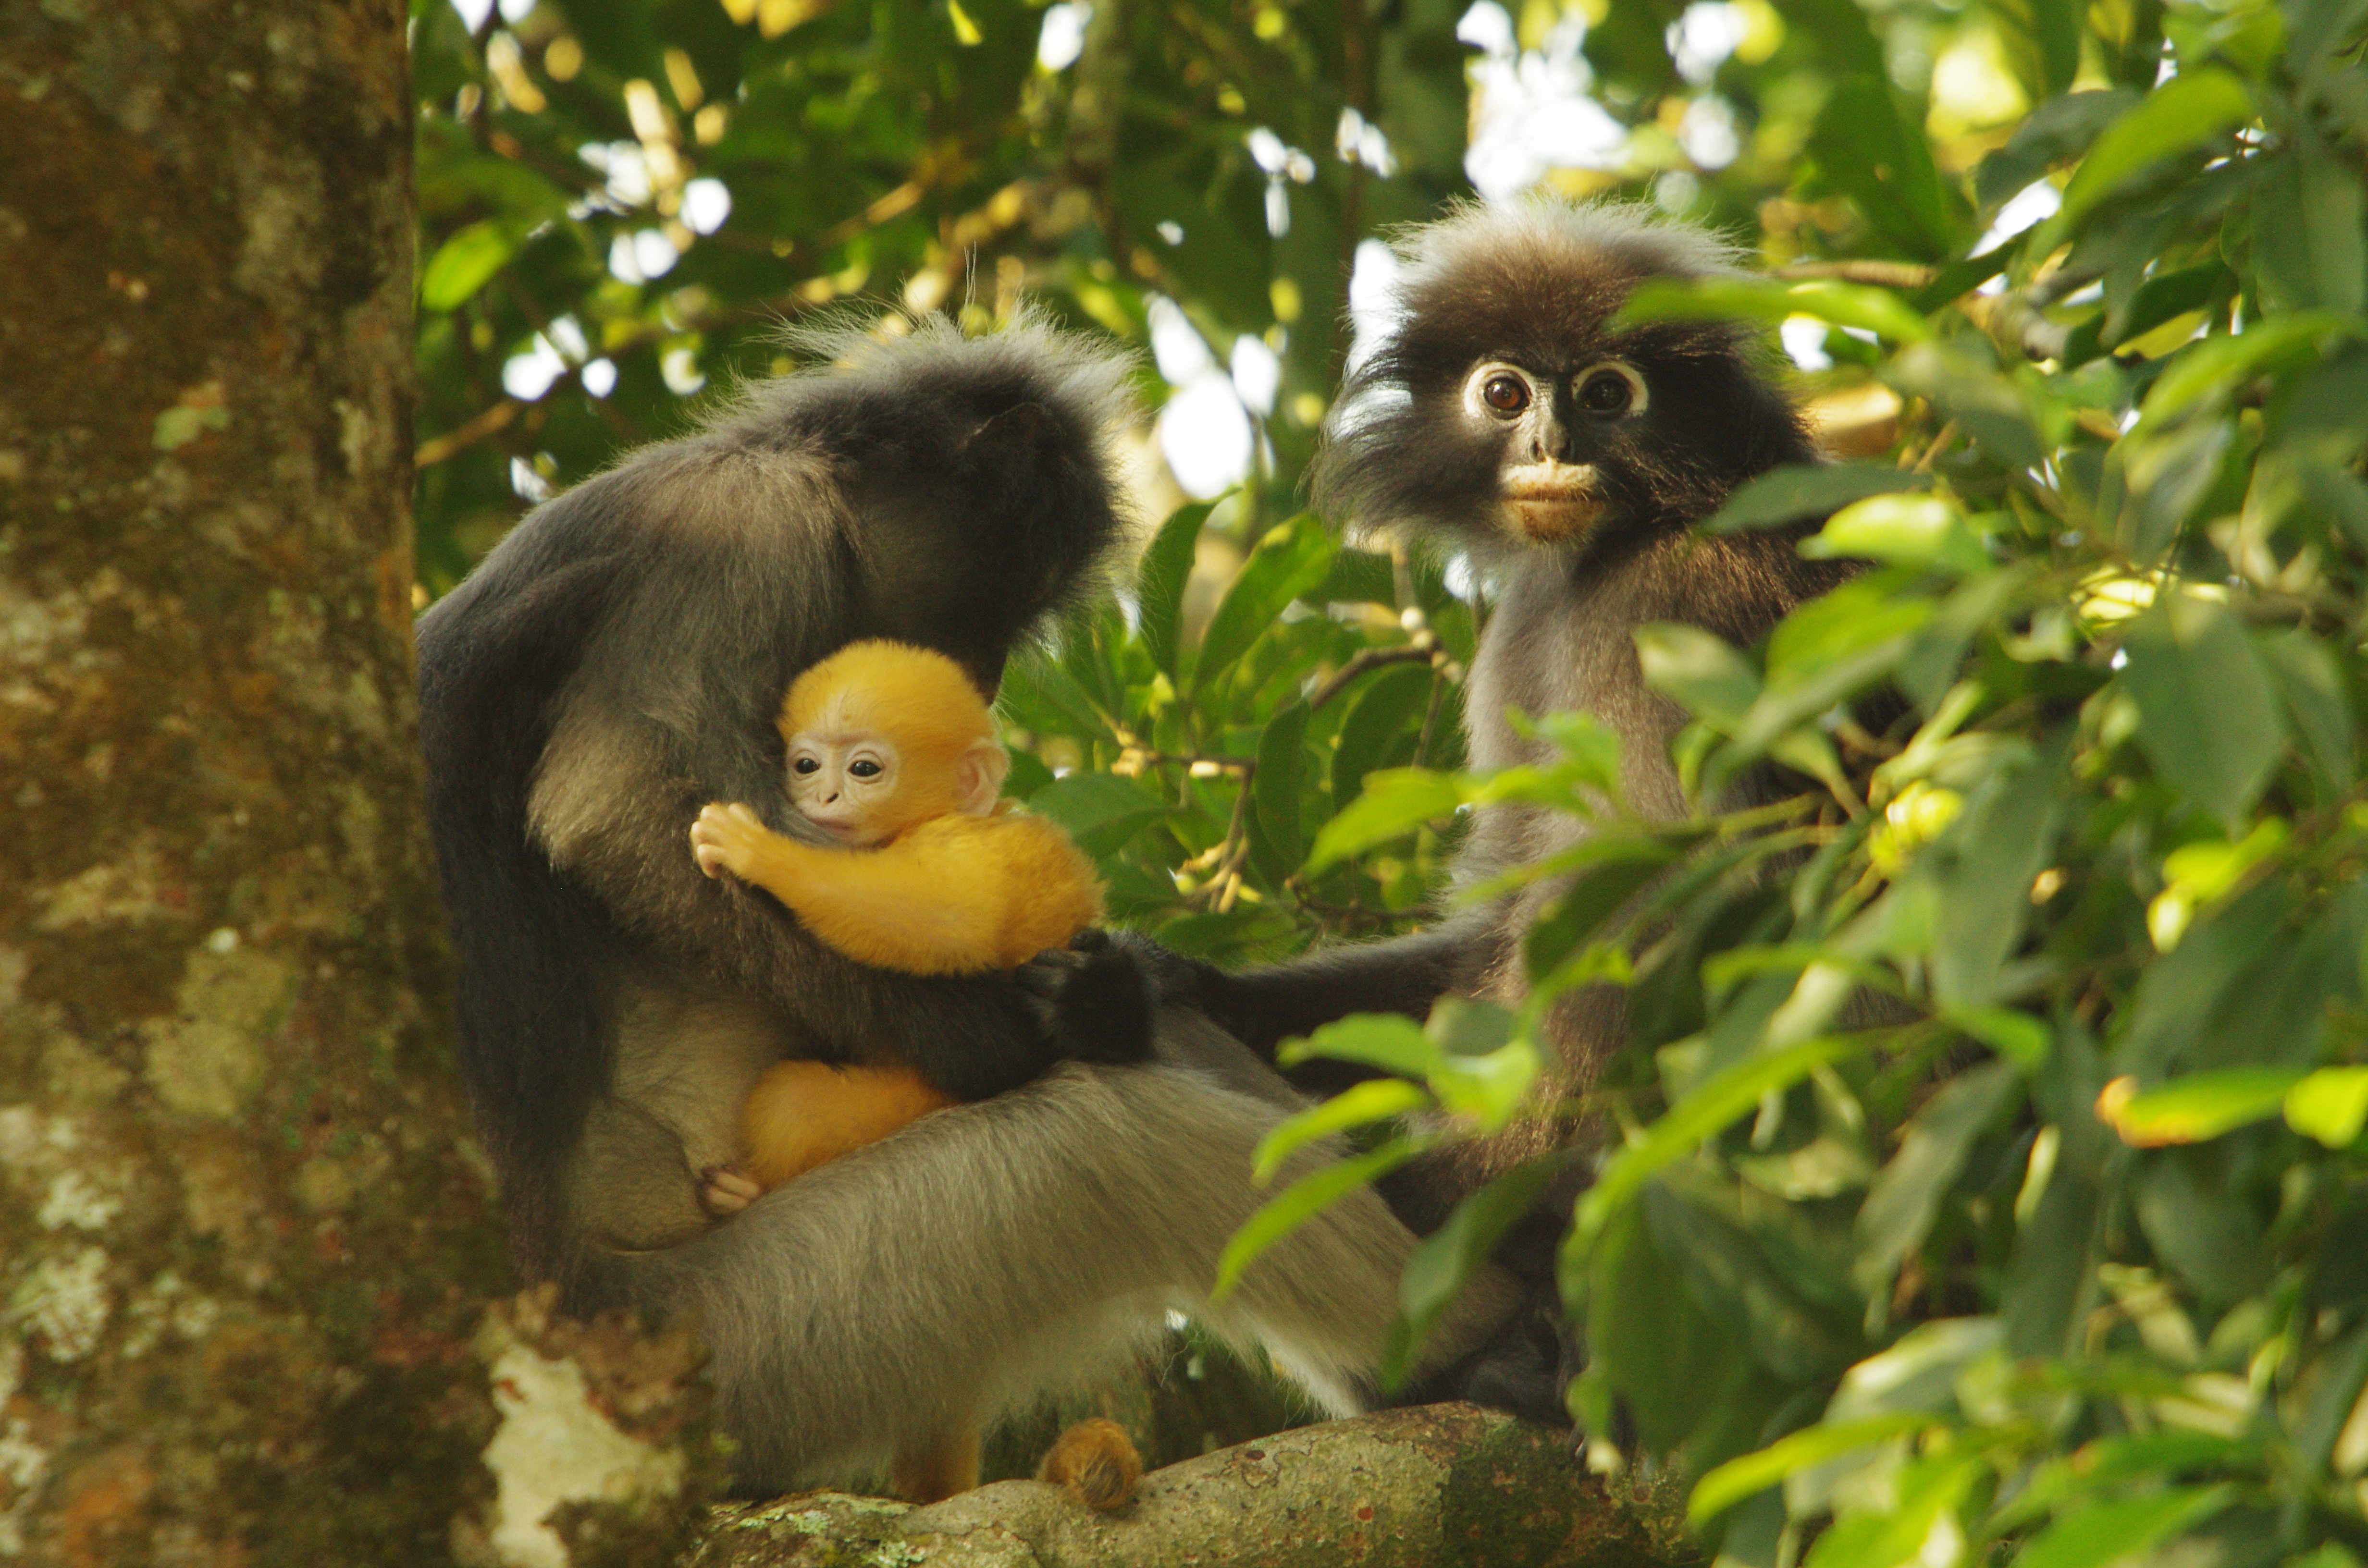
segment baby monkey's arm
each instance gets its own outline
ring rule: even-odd
[[[709,804],[691,829],[694,855],[711,876],[723,869],[773,894],[822,940],[858,961],[918,974],[962,973],[1016,966],[1044,948],[1061,946],[1099,912],[1090,869],[1055,828],[1025,817],[947,816],[918,824],[882,848],[854,850],[812,846],[773,834],[746,805]]]

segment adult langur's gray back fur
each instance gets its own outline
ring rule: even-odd
[[[703,802],[741,800],[791,834],[774,714],[792,676],[849,640],[892,636],[944,651],[991,691],[1009,650],[1092,577],[1121,532],[1106,457],[1128,366],[1106,350],[1029,323],[981,340],[930,324],[894,342],[835,341],[821,369],[757,385],[689,437],[647,447],[530,514],[418,628],[432,825],[461,968],[462,1055],[482,1131],[500,1173],[523,1270],[561,1282],[573,1311],[625,1303],[697,1315],[751,1489],[859,1478],[956,1424],[987,1419],[1133,1346],[1177,1308],[1266,1346],[1338,1409],[1368,1397],[1413,1237],[1368,1193],[1338,1205],[1259,1261],[1222,1312],[1203,1304],[1222,1245],[1265,1196],[1248,1185],[1253,1148],[1298,1103],[1269,1070],[1190,1012],[1158,1014],[1133,958],[1110,946],[1045,966],[1033,994],[1005,976],[926,979],[863,968],[819,945],[765,896],[700,873],[686,834]],[[757,1074],[780,1058],[902,1062],[964,1101],[779,1188],[719,1223],[695,1199],[701,1170],[734,1159],[737,1108]],[[1508,1286],[1491,1276],[1436,1338],[1440,1358],[1460,1352],[1508,1310]]]

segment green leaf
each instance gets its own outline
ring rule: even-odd
[[[1220,1302],[1230,1294],[1249,1265],[1263,1253],[1315,1215],[1411,1159],[1422,1147],[1416,1140],[1400,1139],[1363,1154],[1321,1167],[1290,1186],[1254,1212],[1228,1242],[1220,1256],[1210,1298]]]
[[[1654,278],[1634,289],[1610,324],[1614,330],[1653,320],[1748,320],[1774,327],[1793,315],[1807,315],[1838,326],[1861,328],[1896,342],[1921,341],[1931,335],[1924,319],[1887,290],[1827,279],[1788,284],[1764,278],[1714,278],[1696,279]]]
[[[1145,826],[1167,814],[1167,803],[1133,781],[1111,775],[1079,772],[1062,777],[1028,798],[1029,808],[1062,827],[1089,855],[1098,858],[1113,854]]]
[[[2294,1130],[2330,1148],[2345,1148],[2354,1142],[2368,1121],[2368,1068],[2344,1067],[2317,1070],[2300,1080],[2285,1096],[2282,1105],[2286,1121]]]
[[[1402,1384],[1432,1328],[1467,1282],[1486,1265],[1506,1235],[1533,1210],[1548,1185],[1568,1162],[1559,1154],[1528,1160],[1460,1201],[1444,1224],[1418,1244],[1409,1257],[1400,1283],[1400,1311],[1381,1370],[1384,1387]]]
[[[2141,100],[2139,94],[2120,88],[2071,94],[2042,102],[2016,128],[2005,145],[1985,156],[1974,173],[1976,199],[1984,211],[1991,211],[2048,172],[2052,165],[2083,153],[2105,127]]]
[[[2336,658],[2328,646],[2305,630],[2298,628],[2278,635],[2258,639],[2255,645],[2276,681],[2296,732],[2302,736],[2317,768],[2337,793],[2349,789],[2357,775],[2353,709]]]
[[[2208,67],[2176,76],[2117,119],[2098,139],[2067,186],[2056,222],[2067,228],[2134,176],[2161,160],[2203,145],[2241,124],[2254,114],[2251,98],[2241,82],[2226,72]]]
[[[1808,148],[1825,179],[1852,199],[1885,243],[1907,256],[1937,262],[1955,252],[1967,238],[1961,197],[1940,176],[1922,128],[1903,115],[1886,75],[1873,74],[1848,77],[1838,83],[1816,118]],[[1860,325],[1903,342],[1907,338],[1862,320],[1835,324]]]
[[[1381,770],[1366,777],[1364,792],[1321,828],[1304,869],[1311,874],[1411,831],[1430,821],[1452,816],[1465,800],[1465,789],[1453,777],[1421,768]]]
[[[1192,666],[1190,683],[1196,691],[1227,673],[1260,637],[1271,631],[1289,604],[1316,588],[1326,578],[1335,549],[1333,541],[1312,517],[1303,517],[1278,526],[1259,540],[1212,615]]]
[[[1882,494],[1847,506],[1828,519],[1819,533],[1801,542],[1800,553],[1810,558],[1867,559],[1896,564],[1938,567],[1963,574],[1989,569],[1992,561],[1953,502],[1936,495]]]
[[[1260,1142],[1254,1156],[1252,1178],[1258,1185],[1266,1186],[1290,1155],[1307,1145],[1353,1128],[1412,1114],[1429,1108],[1431,1097],[1418,1085],[1400,1077],[1383,1077],[1360,1083],[1276,1125]]]
[[[1523,936],[1521,945],[1525,971],[1533,983],[1555,970],[1682,852],[1683,846],[1657,838],[1622,838],[1607,844],[1607,857],[1580,873],[1543,912]]]
[[[1333,801],[1344,804],[1356,799],[1369,772],[1392,761],[1392,754],[1403,745],[1410,749],[1438,676],[1419,664],[1389,665],[1361,679],[1339,730],[1330,772]]]
[[[1702,1476],[1689,1498],[1687,1511],[1689,1521],[1698,1525],[1728,1507],[1807,1467],[1902,1436],[1930,1429],[1940,1423],[1926,1413],[1903,1413],[1852,1421],[1821,1424],[1793,1434],[1762,1449],[1720,1465]]]
[[[1832,465],[1785,465],[1770,471],[1740,485],[1717,512],[1701,525],[1704,531],[1717,533],[1778,526],[1808,517],[1823,516],[1870,496],[1928,489],[1930,478],[1878,462],[1850,462]]]
[[[1251,778],[1253,831],[1250,849],[1260,871],[1269,881],[1279,883],[1299,867],[1307,848],[1301,824],[1304,798],[1305,735],[1311,711],[1305,701],[1295,701],[1271,719],[1260,737],[1256,767]]]
[[[1179,676],[1181,608],[1194,563],[1199,537],[1214,503],[1199,503],[1179,507],[1168,517],[1142,558],[1137,582],[1140,635],[1160,669],[1173,678]]]
[[[2287,363],[2316,356],[2330,339],[2368,334],[2368,324],[2328,312],[2313,312],[2264,321],[2242,333],[2213,336],[2181,352],[2150,387],[2142,406],[2142,418],[2130,436],[2151,433],[2207,400],[2224,401],[2234,396],[2257,377]]]
[[[2244,833],[2247,813],[2277,766],[2286,742],[2278,698],[2240,619],[2224,602],[2178,591],[2131,623],[2125,644],[2129,662],[2119,678],[2139,712],[2138,739],[2161,778],[2222,822],[2233,838]]]
[[[1697,717],[1731,733],[1739,725],[1760,692],[1759,676],[1744,656],[1715,634],[1691,625],[1656,621],[1637,627],[1634,635],[1646,685],[1673,699]]]
[[[2368,202],[2360,169],[2305,141],[2276,160],[2257,188],[2254,204],[2253,256],[2265,304],[2278,311],[2319,310],[2355,315],[2362,311],[2368,280]]]
[[[2294,1069],[2244,1068],[2185,1075],[2155,1088],[2135,1092],[2133,1080],[2117,1078],[2099,1103],[2098,1113],[2125,1142],[2140,1148],[2205,1142],[2278,1113],[2289,1092],[2305,1075]]]
[[[439,247],[423,270],[420,283],[421,307],[428,312],[450,312],[466,301],[506,266],[518,248],[518,236],[507,223],[486,219],[455,232]]]
[[[1906,1129],[1898,1153],[1874,1176],[1855,1221],[1859,1253],[1852,1272],[1863,1290],[1879,1290],[1900,1262],[1922,1245],[1947,1192],[1959,1176],[1976,1140],[1996,1122],[2021,1087],[2021,1070],[2012,1062],[1995,1060],[1950,1082],[1922,1108]]]
[[[1286,1042],[1278,1051],[1278,1061],[1286,1068],[1319,1057],[1371,1066],[1403,1078],[1428,1081],[1440,1059],[1440,1049],[1415,1020],[1395,1014],[1356,1014],[1323,1026],[1304,1040]]]
[[[2027,98],[2034,104],[2047,103],[2070,86],[2078,69],[2081,37],[2088,6],[2085,0],[1989,0],[1988,10],[1998,21],[2005,55]]]
[[[1566,1253],[1584,1256],[1608,1223],[1656,1173],[1759,1106],[1762,1096],[1802,1080],[1816,1068],[1873,1045],[1879,1031],[1816,1038],[1784,1049],[1750,1057],[1722,1071],[1694,1089],[1612,1158],[1579,1203],[1576,1225],[1565,1244]]]
[[[2028,1543],[2015,1557],[2013,1568],[2100,1568],[2139,1553],[2165,1539],[2186,1530],[2226,1507],[2237,1496],[2233,1486],[2176,1488],[2149,1495],[2093,1505],[2065,1516]]]

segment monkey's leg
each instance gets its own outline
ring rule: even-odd
[[[1260,1256],[1222,1309],[1209,1309],[1206,1295],[1225,1242],[1268,1196],[1247,1180],[1252,1153],[1264,1134],[1302,1102],[1199,1015],[1173,1010],[1162,1017],[1163,1062],[1134,1068],[1064,1067],[1018,1090],[923,1118],[893,1138],[858,1150],[759,1199],[729,1223],[663,1253],[608,1256],[615,1287],[654,1311],[696,1312],[710,1347],[726,1423],[742,1443],[743,1483],[778,1488],[881,1470],[899,1452],[1087,1379],[1159,1334],[1167,1310],[1200,1312],[1217,1333],[1263,1345],[1334,1411],[1368,1403],[1414,1237],[1370,1190],[1353,1192]],[[1427,1367],[1467,1351],[1517,1307],[1519,1290],[1493,1269],[1468,1287],[1435,1336]],[[1250,1093],[1180,1059],[1190,1052],[1233,1060]],[[1309,1150],[1286,1175],[1314,1167],[1337,1151]]]
[[[896,1131],[923,1115],[957,1103],[906,1070],[837,1066],[808,1060],[776,1062],[762,1074],[744,1103],[741,1114],[742,1171],[768,1190]]]
[[[915,1504],[931,1504],[975,1488],[979,1485],[982,1428],[973,1422],[950,1434],[899,1449],[890,1466],[891,1487],[896,1495]]]

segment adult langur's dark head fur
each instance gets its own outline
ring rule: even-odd
[[[1704,517],[1741,480],[1782,462],[1811,460],[1811,447],[1795,414],[1755,372],[1750,339],[1730,323],[1656,322],[1614,329],[1609,323],[1637,282],[1652,278],[1703,278],[1734,272],[1730,249],[1699,230],[1650,221],[1631,208],[1541,201],[1511,208],[1467,207],[1403,240],[1393,327],[1348,380],[1315,476],[1318,501],[1332,512],[1371,525],[1406,524],[1447,532],[1483,561],[1543,547],[1579,559],[1640,543]]]

